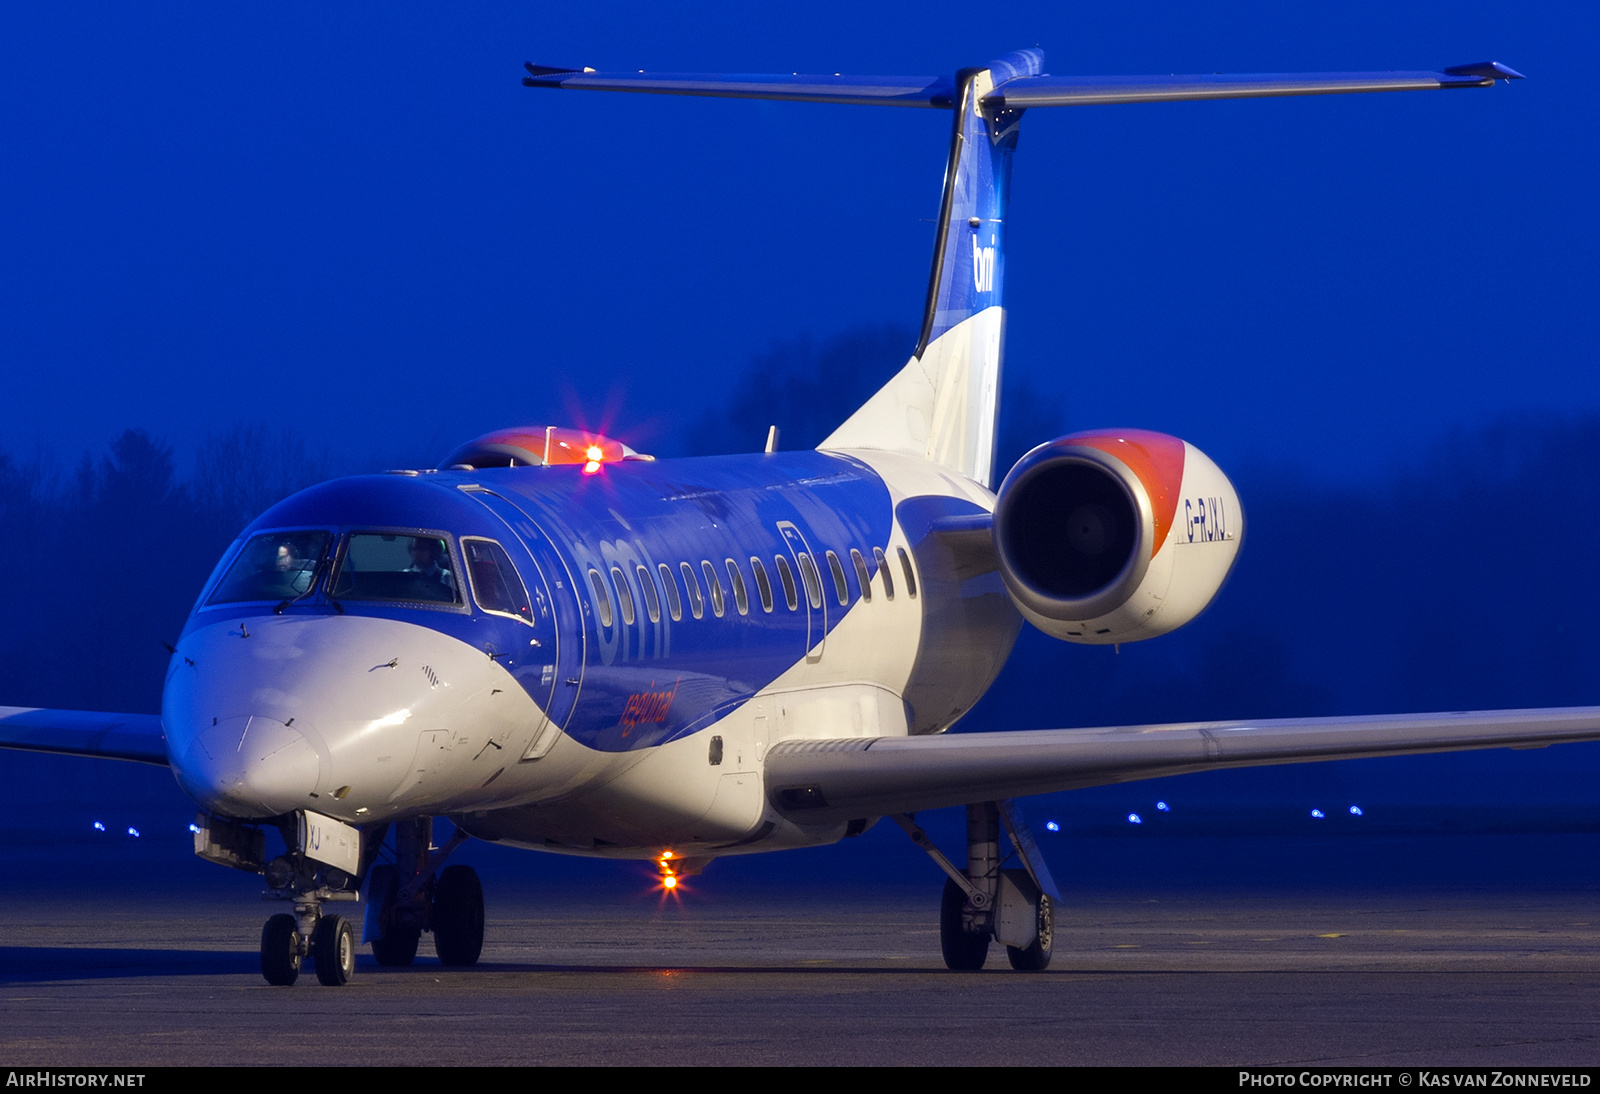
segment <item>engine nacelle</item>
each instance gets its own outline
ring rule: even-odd
[[[1141,640],[1169,632],[1194,618],[1213,599],[1234,562],[1244,530],[1243,514],[1233,485],[1207,455],[1179,438],[1142,430],[1101,430],[1070,435],[1039,446],[1019,460],[1000,487],[992,524],[1002,577],[1018,609],[1035,626],[1055,638],[1078,643],[1111,644]]]

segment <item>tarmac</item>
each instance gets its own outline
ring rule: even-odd
[[[177,843],[56,877],[39,865],[62,858],[62,848],[12,849],[3,865],[14,882],[0,906],[0,1063],[6,1066],[305,1065],[994,1065],[1563,1066],[1600,1064],[1600,916],[1595,834],[1277,840],[1256,838],[1079,841],[1063,883],[1054,961],[1046,973],[1013,973],[996,945],[984,972],[952,974],[941,966],[937,932],[938,875],[911,855],[912,881],[864,870],[898,832],[871,848],[797,853],[777,875],[723,861],[669,897],[637,865],[577,862],[486,847],[476,860],[487,890],[489,934],[479,967],[443,969],[425,938],[415,966],[381,970],[364,951],[355,980],[343,988],[321,987],[308,967],[295,987],[272,988],[260,978],[256,946],[262,922],[280,907],[258,902],[259,880],[182,858]]]

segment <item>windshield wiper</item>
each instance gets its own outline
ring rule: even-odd
[[[328,554],[325,548],[313,571],[305,591],[281,601],[273,609],[274,614],[281,615],[287,607],[299,602],[312,594],[316,589],[328,562]],[[344,609],[335,603],[339,608],[340,614],[344,614]]]

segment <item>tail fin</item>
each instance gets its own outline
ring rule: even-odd
[[[907,365],[818,447],[824,449],[866,448],[906,452],[951,468],[985,485],[992,485],[1003,332],[1003,231],[1012,155],[1023,108],[1482,87],[1523,77],[1497,61],[1457,66],[1438,71],[1058,77],[1042,74],[1043,52],[1025,49],[949,78],[821,75],[610,72],[529,64],[524,84],[531,87],[955,109],[955,120],[924,320],[916,351]]]
[[[881,448],[920,456],[958,472],[986,486],[992,485],[1004,325],[1002,301],[1004,265],[1003,234],[1012,159],[1022,111],[983,102],[996,85],[1042,72],[1043,56],[1039,50],[1014,52],[982,69],[961,70],[956,76],[954,125],[920,341],[909,363],[818,447],[824,449]]]

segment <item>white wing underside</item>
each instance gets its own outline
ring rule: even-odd
[[[1128,727],[953,734],[941,736],[781,742],[768,750],[765,775],[768,798],[795,821],[820,823],[887,815],[1216,769],[1505,747],[1534,748],[1559,743],[1600,740],[1600,707],[1174,724]]]

